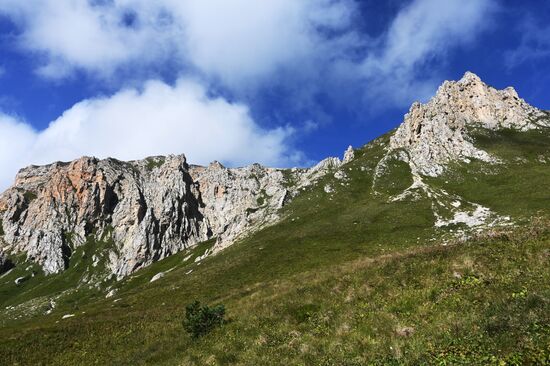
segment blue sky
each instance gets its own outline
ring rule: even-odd
[[[8,187],[18,169],[29,164],[43,164],[57,160],[70,160],[83,155],[136,159],[151,155],[185,153],[190,162],[204,164],[217,159],[233,167],[254,162],[278,166],[308,165],[327,156],[341,155],[348,145],[359,146],[397,126],[413,101],[426,101],[444,80],[460,78],[467,69],[476,73],[486,82],[498,88],[513,85],[521,96],[537,107],[550,110],[550,2],[543,0],[410,0],[406,1],[344,0],[154,0],[0,0],[0,189]]]

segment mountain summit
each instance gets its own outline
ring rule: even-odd
[[[466,72],[462,79],[456,82],[446,81],[438,90],[436,95],[426,104],[414,103],[404,121],[391,139],[391,147],[395,149],[404,148],[410,153],[413,169],[425,175],[436,176],[441,174],[446,164],[453,160],[474,158],[488,162],[494,162],[495,158],[474,146],[468,136],[468,129],[481,128],[494,130],[511,129],[522,131],[550,126],[546,112],[531,106],[518,96],[512,86],[499,91],[483,83],[478,76],[470,72]]]
[[[0,196],[0,213],[3,236],[0,251],[13,254],[25,253],[27,260],[38,263],[46,274],[57,273],[67,268],[73,251],[84,244],[90,236],[108,241],[109,245],[94,255],[93,267],[102,262],[106,272],[120,279],[147,265],[214,237],[218,241],[213,251],[218,251],[253,231],[277,221],[282,207],[304,189],[328,173],[333,172],[354,159],[354,151],[349,147],[343,161],[330,157],[314,168],[286,170],[266,168],[256,164],[245,168],[228,169],[215,162],[206,167],[188,165],[184,156],[154,157],[139,161],[123,162],[113,159],[100,160],[86,157],[67,163],[56,163],[42,167],[31,166],[20,171],[13,186]],[[461,202],[460,197],[451,197],[428,187],[422,180],[423,176],[435,177],[441,175],[452,161],[470,162],[472,158],[488,163],[498,163],[498,158],[474,145],[470,133],[473,129],[525,131],[549,127],[548,113],[528,105],[512,88],[497,90],[485,84],[474,74],[467,72],[459,82],[446,81],[427,104],[414,103],[404,121],[391,137],[384,158],[379,162],[373,186],[377,187],[377,177],[388,169],[387,165],[395,158],[409,164],[413,178],[413,184],[393,199],[398,199],[419,188],[429,197],[441,197],[433,202],[434,206],[449,206],[449,211],[455,211],[448,201]],[[478,219],[469,222],[484,222],[491,210],[467,201],[458,214],[444,219],[438,208],[433,208],[438,224],[473,215]],[[335,175],[345,180],[345,169]],[[330,192],[334,188],[327,186],[325,191]]]

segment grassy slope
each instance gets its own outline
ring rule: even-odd
[[[488,165],[478,161],[454,167],[450,172],[436,179],[427,180],[435,186],[441,186],[468,199],[488,207],[501,214],[529,217],[540,211],[547,211],[550,207],[550,196],[547,188],[550,181],[550,128],[525,132],[521,132],[510,130],[496,131],[480,130],[474,131],[474,144],[491,153],[502,160],[505,164]]]
[[[27,364],[140,364],[341,364],[438,362],[496,362],[500,359],[534,362],[548,356],[548,313],[549,285],[548,256],[550,241],[546,224],[539,230],[518,229],[517,233],[493,239],[480,238],[464,245],[442,247],[436,244],[440,233],[434,231],[430,203],[426,201],[387,203],[388,194],[405,187],[391,187],[378,194],[372,193],[372,177],[375,166],[384,153],[379,141],[357,152],[357,157],[345,170],[350,179],[348,183],[328,177],[296,198],[285,210],[286,220],[261,231],[198,265],[192,260],[181,262],[187,253],[178,254],[137,273],[133,278],[118,284],[118,294],[112,298],[87,296],[86,301],[62,302],[51,315],[16,321],[7,321],[0,333],[0,359]],[[457,167],[455,176],[430,182],[495,209],[502,214],[531,214],[549,207],[540,203],[548,197],[540,184],[549,174],[548,166],[538,160],[539,155],[549,152],[547,136],[512,136],[504,134],[501,139],[478,139],[490,151],[507,154],[506,146],[516,138],[538,142],[517,144],[517,152],[537,158],[484,175],[473,168],[484,169],[474,163],[466,167]],[[224,302],[233,321],[197,343],[184,334],[181,325],[184,306],[195,298],[212,303]],[[500,190],[515,193],[519,184],[526,184],[529,198],[521,200],[510,195],[500,198],[492,193],[496,181]],[[406,167],[395,161],[389,172],[392,182],[409,182],[410,176]],[[154,274],[177,267],[152,285],[149,280]],[[395,333],[401,327],[413,327],[414,333],[408,337]],[[337,191],[333,194],[326,194],[322,188],[328,183]],[[76,318],[59,320],[65,313],[76,313]],[[6,302],[23,295],[15,291]]]

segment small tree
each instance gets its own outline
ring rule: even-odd
[[[199,301],[195,300],[194,302],[186,306],[186,312],[183,324],[184,329],[194,338],[198,338],[210,332],[214,328],[224,324],[225,309],[224,305],[218,305],[211,308],[207,305],[202,306]]]

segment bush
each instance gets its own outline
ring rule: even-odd
[[[183,322],[183,328],[194,338],[198,338],[208,333],[213,329],[224,324],[225,309],[224,305],[218,305],[211,308],[205,304],[203,307],[199,301],[194,301],[194,302],[186,306],[185,320]]]
[[[303,323],[307,322],[319,312],[321,308],[318,304],[306,304],[295,309],[293,313],[294,313],[294,316],[299,323]]]

